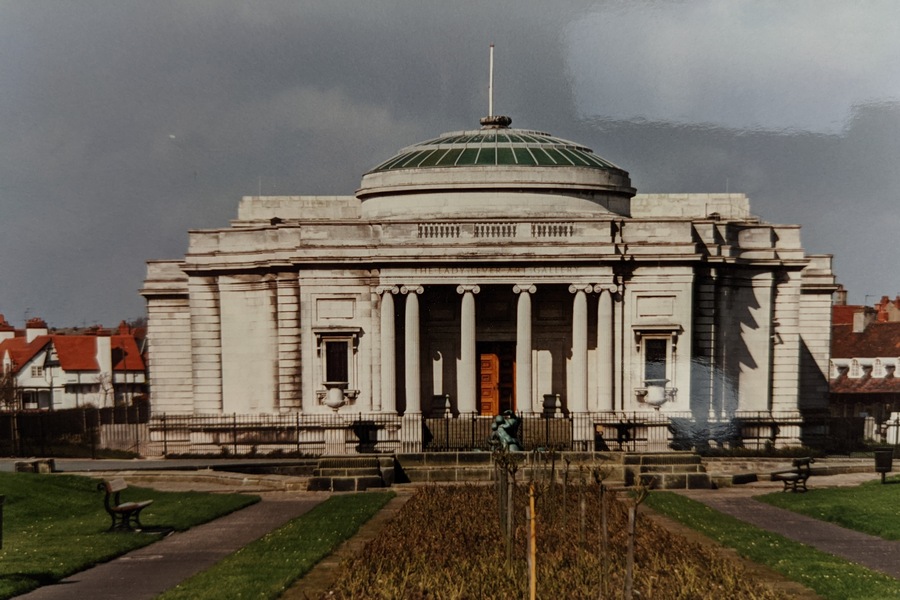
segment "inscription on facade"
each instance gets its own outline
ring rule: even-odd
[[[581,268],[561,266],[549,266],[543,267],[538,266],[526,268],[506,267],[483,267],[479,268],[459,267],[428,267],[416,268],[412,270],[415,274],[424,276],[443,275],[461,276],[494,275],[519,275],[523,274],[536,275],[569,275],[583,272]]]

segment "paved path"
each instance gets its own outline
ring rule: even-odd
[[[720,490],[686,491],[684,494],[719,511],[761,528],[775,533],[896,578],[900,580],[900,541],[890,541],[851,530],[829,523],[808,517],[755,500],[752,496],[780,490],[782,486],[779,482],[771,486],[762,481],[760,485],[742,486]],[[852,474],[810,479],[810,486],[826,487],[858,484],[875,476],[867,474]]]
[[[44,586],[19,598],[30,600],[69,600],[73,599],[114,600],[125,598],[132,600],[149,600],[191,576],[206,569],[233,552],[308,511],[330,496],[326,493],[312,493],[294,494],[281,492],[264,495],[261,502],[211,522],[180,533],[175,533],[151,545],[74,575],[57,584]]]

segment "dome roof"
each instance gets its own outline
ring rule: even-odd
[[[635,194],[627,172],[595,154],[590,148],[543,132],[510,128],[511,119],[503,116],[482,118],[482,129],[446,133],[436,138],[409,146],[367,172],[356,195],[363,201],[364,212],[377,216],[420,213],[427,205],[464,208],[469,212],[502,214],[523,200],[523,194],[540,195],[540,199],[528,200],[533,211],[570,212],[592,212],[598,205],[608,209],[621,205]],[[480,203],[472,194],[491,194],[490,207],[482,207]],[[374,205],[371,200],[394,198]],[[468,194],[469,202],[462,202],[460,194]],[[454,198],[438,199],[450,193]],[[402,210],[399,202],[407,204]]]
[[[499,128],[444,133],[439,137],[404,148],[396,155],[373,168],[369,173],[410,169],[481,166],[504,166],[581,167],[605,170],[622,170],[598,156],[589,148],[542,132],[519,129]]]

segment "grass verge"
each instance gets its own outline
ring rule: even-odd
[[[857,487],[811,489],[806,493],[800,494],[773,493],[756,498],[769,504],[871,535],[890,540],[900,540],[900,504],[898,500],[900,477],[886,478],[886,484],[882,484],[879,480],[867,482]]]
[[[0,552],[0,598],[10,598],[38,587],[56,582],[72,574],[158,540],[158,535],[138,533],[105,533],[111,522],[103,507],[103,494],[97,491],[98,480],[79,476],[18,473],[0,473],[0,492],[6,496],[3,512],[3,548]],[[156,500],[141,514],[141,521],[149,528],[170,528],[185,530],[256,502],[260,499],[254,496],[193,493],[173,493],[130,487],[123,494],[123,500]]]
[[[392,492],[370,492],[362,494],[333,496],[307,513],[227,557],[211,568],[191,578],[160,596],[160,600],[218,600],[222,598],[276,598],[345,540],[351,536],[396,494]]]
[[[646,502],[651,508],[702,533],[721,544],[735,549],[743,556],[768,567],[809,588],[828,600],[879,600],[891,598],[900,598],[900,583],[891,577],[875,572],[773,533],[768,532],[716,511],[698,502],[671,492],[652,492]]]

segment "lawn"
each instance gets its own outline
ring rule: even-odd
[[[875,572],[773,533],[768,532],[716,511],[698,502],[670,492],[652,492],[646,502],[651,508],[676,520],[731,548],[753,561],[769,567],[791,579],[804,585],[828,600],[880,600],[900,597],[900,582],[888,576]],[[812,494],[783,494],[795,498]],[[859,495],[863,497],[867,494],[864,488]]]
[[[821,520],[837,524],[847,528],[890,540],[900,540],[900,477],[887,478],[887,483],[883,484],[878,480],[868,482],[856,487],[810,489],[806,494],[790,494],[776,493],[758,497],[759,500]]]
[[[362,494],[336,495],[284,526],[230,555],[209,569],[191,578],[160,596],[160,600],[218,600],[224,598],[274,599],[353,534],[396,495],[392,492],[370,492]]]
[[[139,533],[106,533],[111,521],[103,507],[103,493],[97,491],[97,480],[78,476],[53,474],[0,473],[0,493],[6,496],[3,512],[3,547],[0,551],[0,598],[8,598],[60,580],[72,574],[158,540],[158,535]],[[154,499],[154,503],[142,512],[141,521],[148,528],[170,528],[185,530],[259,501],[256,496],[211,494],[192,492],[174,493],[129,487],[123,494],[123,500]]]

